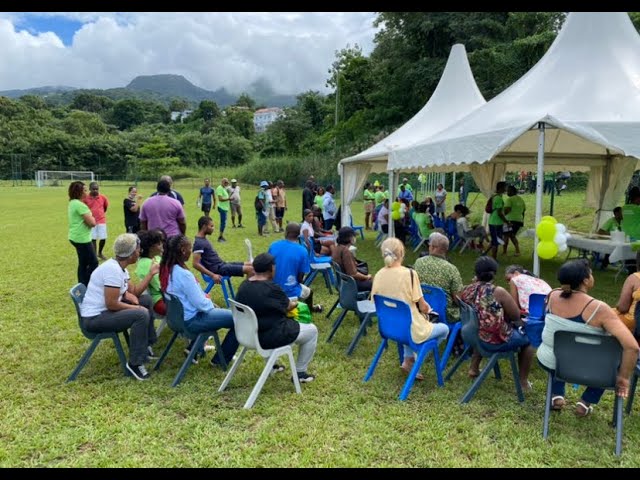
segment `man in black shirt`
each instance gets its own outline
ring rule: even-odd
[[[302,212],[307,209],[312,209],[314,202],[315,198],[315,194],[313,191],[313,183],[309,179],[306,183],[302,193]]]
[[[128,197],[125,198],[123,202],[124,216],[124,220],[126,233],[137,233],[139,229],[140,222],[139,224],[140,203],[142,196],[137,194],[137,188],[134,186],[130,186],[128,192]]]

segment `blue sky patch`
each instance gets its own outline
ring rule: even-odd
[[[19,28],[25,29],[33,34],[37,33],[52,32],[56,34],[62,41],[65,46],[71,46],[74,33],[82,27],[83,23],[79,21],[62,17],[46,16],[34,16],[30,15],[22,18],[19,24]]]

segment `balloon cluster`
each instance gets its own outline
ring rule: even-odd
[[[401,202],[396,201],[392,203],[392,211],[391,216],[393,220],[399,220],[402,218],[400,208],[401,208],[400,203]]]
[[[544,216],[536,228],[536,233],[540,241],[537,246],[537,252],[539,257],[543,259],[550,259],[556,256],[558,252],[563,252],[567,250],[567,241],[571,236],[567,231],[565,225],[558,223],[556,219],[551,216]]]

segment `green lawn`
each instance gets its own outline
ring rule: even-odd
[[[0,187],[0,239],[0,258],[4,259],[0,285],[0,351],[3,357],[0,366],[0,467],[249,467],[524,467],[531,466],[586,467],[640,466],[634,447],[640,440],[640,412],[626,421],[623,457],[613,457],[614,432],[610,425],[612,396],[608,393],[590,418],[576,419],[570,410],[552,416],[549,442],[541,439],[542,415],[546,378],[537,366],[532,371],[533,390],[522,405],[517,403],[506,363],[503,367],[504,381],[489,378],[468,406],[457,403],[469,385],[464,366],[444,388],[437,388],[431,361],[425,364],[426,381],[415,385],[406,403],[396,399],[404,382],[394,348],[385,354],[372,380],[366,384],[361,381],[378,344],[378,332],[373,328],[349,359],[344,353],[357,326],[353,316],[348,316],[331,344],[324,343],[331,324],[323,315],[314,319],[320,331],[320,341],[310,371],[318,375],[315,382],[303,386],[303,395],[295,395],[288,371],[270,378],[251,411],[241,409],[264,364],[251,353],[225,393],[216,393],[225,374],[204,361],[191,367],[177,389],[169,386],[184,358],[180,348],[174,348],[161,370],[145,383],[123,377],[113,346],[106,343],[99,347],[75,383],[64,383],[89,343],[80,333],[68,290],[76,281],[76,254],[67,240],[66,188]],[[252,238],[255,254],[265,250],[277,237],[258,238],[251,205],[256,188],[244,188],[247,229],[227,229],[228,244],[215,245],[225,260],[245,259],[244,237]],[[564,194],[556,201],[556,217],[571,228],[588,228],[594,211],[582,207],[584,194]],[[113,206],[107,215],[109,228],[108,253],[116,236],[123,231],[122,201],[126,186],[103,186]],[[614,281],[614,272],[596,272],[595,296],[615,303],[623,280]],[[193,237],[197,218],[196,185],[187,181],[175,185],[186,199],[188,234]],[[358,256],[368,261],[374,271],[381,266],[380,254],[373,248],[373,234],[367,231],[367,239],[358,243]],[[466,283],[471,279],[475,252],[455,253],[450,258],[460,269]],[[297,221],[300,214],[300,191],[289,191],[289,220]],[[555,286],[555,271],[562,259],[542,262],[543,277]],[[313,284],[319,301],[328,307],[334,300],[319,279]],[[524,240],[522,263],[531,266],[531,240]],[[533,196],[525,196],[528,206],[528,226],[532,226]],[[486,201],[480,197],[471,209],[479,217]],[[355,223],[362,224],[362,204],[354,207]],[[161,351],[171,335],[165,330],[156,350]],[[579,393],[568,388],[568,401],[576,401]],[[139,188],[145,197],[151,192],[150,183]],[[500,259],[501,270],[513,259]],[[221,303],[218,287],[213,298]],[[412,263],[416,256],[409,254],[407,263]]]

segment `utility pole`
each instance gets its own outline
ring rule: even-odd
[[[338,69],[336,72],[336,90],[335,95],[336,99],[335,108],[334,125],[337,126],[338,122],[338,115],[339,95],[339,85],[340,73]]]

